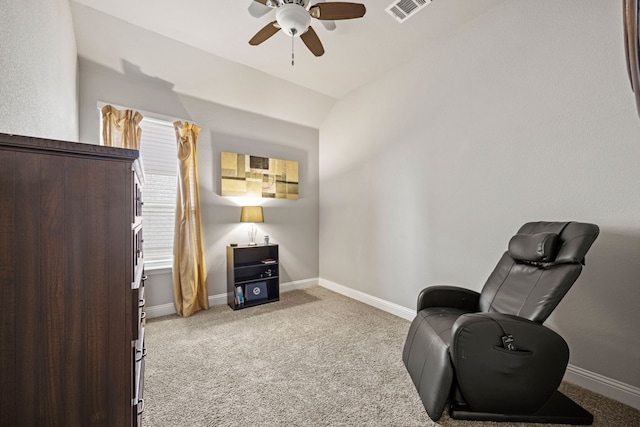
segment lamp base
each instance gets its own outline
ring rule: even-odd
[[[257,231],[257,227],[255,223],[250,223],[248,228],[249,242],[248,246],[255,246],[257,245],[256,240]]]

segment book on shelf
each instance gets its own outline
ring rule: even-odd
[[[243,306],[244,304],[244,299],[243,290],[241,285],[236,285],[235,288],[235,302],[236,306]]]
[[[266,258],[261,260],[261,263],[266,264],[275,264],[276,262],[276,260],[271,258]]]

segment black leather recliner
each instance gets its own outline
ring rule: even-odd
[[[584,257],[599,233],[597,225],[577,222],[533,222],[523,225],[510,241],[508,248],[480,292],[451,286],[432,286],[421,291],[418,297],[417,314],[410,327],[403,351],[403,360],[431,420],[438,421],[448,402],[450,416],[458,419],[586,424],[594,422],[592,415],[558,391],[569,360],[569,350],[564,338],[542,325],[581,273]]]

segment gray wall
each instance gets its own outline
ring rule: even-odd
[[[0,132],[76,141],[78,137],[77,87],[76,44],[68,0],[34,1],[0,0],[0,20],[2,27],[0,36]]]
[[[248,243],[246,228],[238,222],[241,204],[260,204],[264,207],[265,223],[259,225],[258,239],[268,233],[274,243],[280,243],[281,283],[318,278],[318,202],[319,198],[318,177],[318,130],[174,93],[172,83],[144,74],[133,64],[125,63],[124,72],[116,71],[80,57],[79,62],[80,88],[80,135],[83,142],[99,143],[99,118],[97,103],[101,101],[134,108],[192,122],[202,128],[198,141],[198,161],[204,242],[210,296],[226,293],[225,246],[232,242]],[[298,161],[300,170],[300,198],[296,200],[268,200],[220,197],[220,151],[236,152]],[[146,290],[147,307],[173,303],[171,273],[155,274],[149,271],[150,275]]]
[[[588,256],[584,272],[547,324],[561,333],[570,344],[572,365],[636,387],[640,386],[640,343],[637,339],[640,265],[640,191],[640,126],[627,76],[623,49],[621,5],[618,1],[541,0],[536,2],[515,0],[505,2],[417,54],[414,60],[338,101],[320,129],[320,278],[414,309],[417,293],[427,285],[445,283],[480,290],[513,234],[525,222],[535,220],[576,220],[597,223],[602,232]]]

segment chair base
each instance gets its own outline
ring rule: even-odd
[[[450,417],[454,419],[487,421],[510,422],[544,423],[559,424],[582,425],[591,425],[593,422],[593,415],[566,396],[557,390],[552,397],[538,412],[531,414],[503,414],[479,412],[474,412],[470,410],[465,405],[451,404],[449,413]]]

